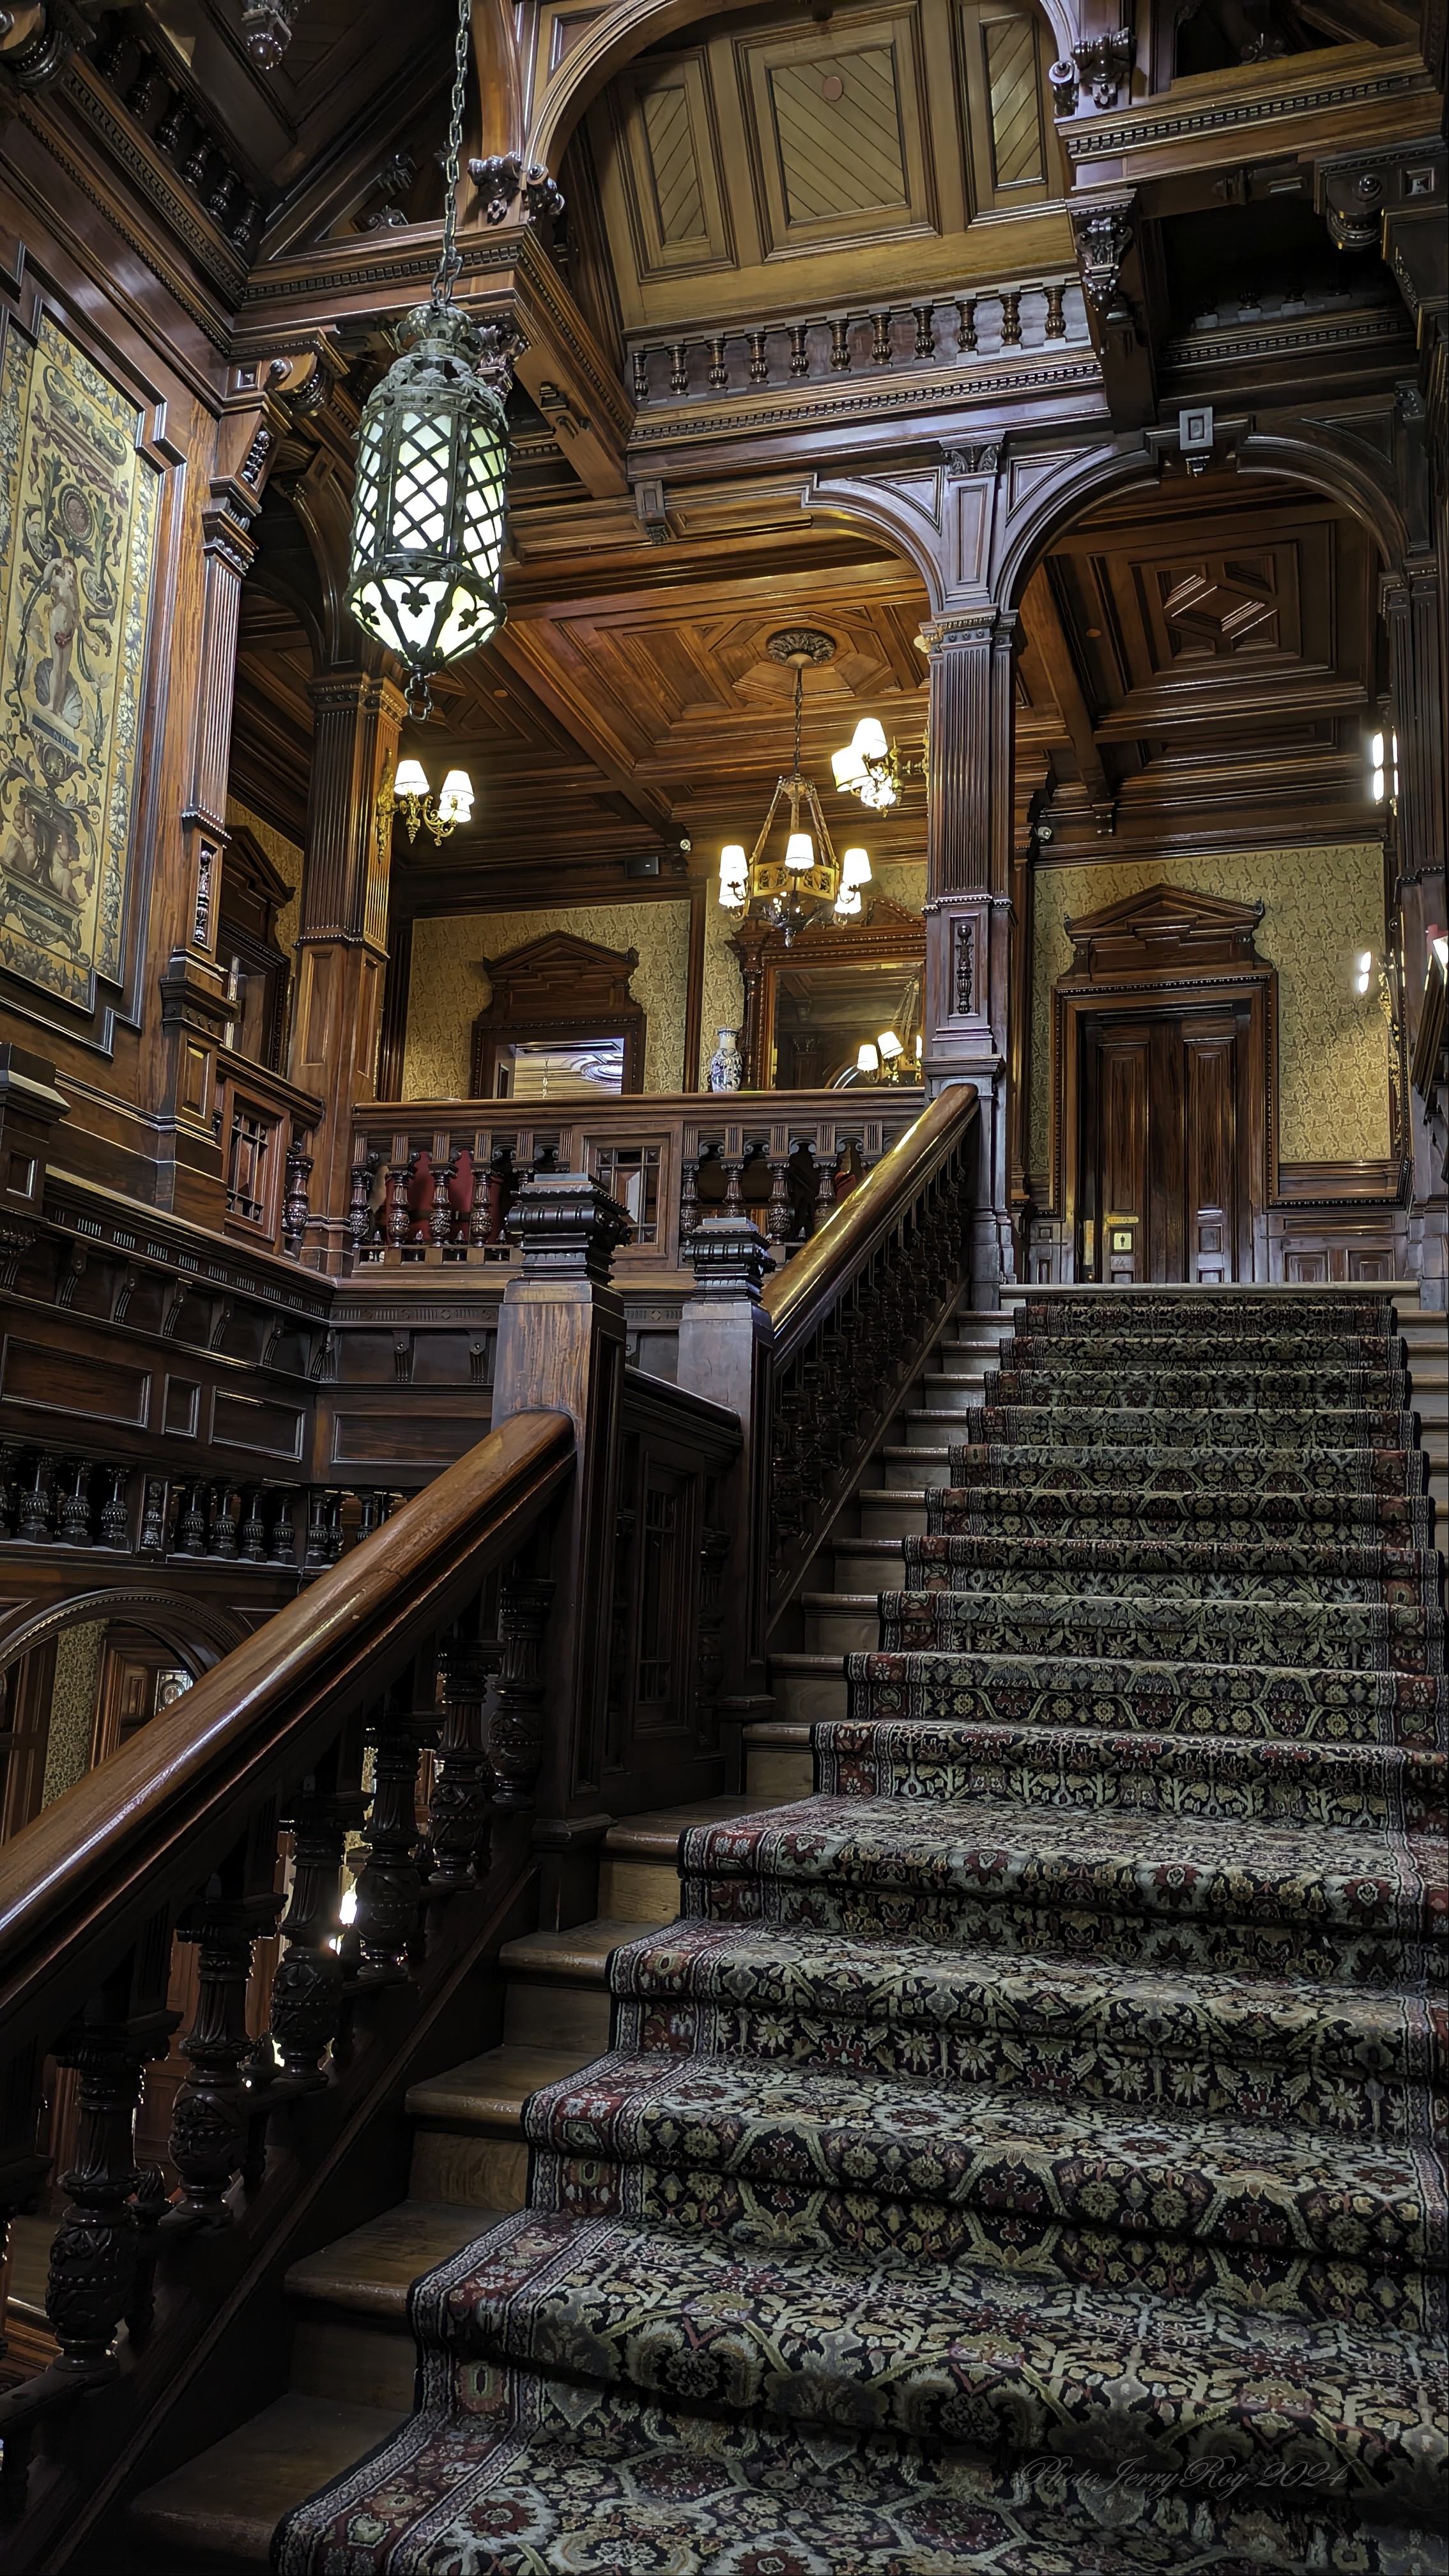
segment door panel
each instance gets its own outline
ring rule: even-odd
[[[1148,1150],[1150,1089],[1149,1030],[1141,1026],[1118,1033],[1104,1028],[1100,1038],[1098,1080],[1100,1131],[1099,1183],[1096,1198],[1100,1236],[1100,1276],[1122,1283],[1143,1279],[1150,1194]]]
[[[1211,1022],[1185,1022],[1181,1028],[1187,1114],[1184,1120],[1187,1260],[1186,1277],[1199,1284],[1220,1284],[1233,1278],[1237,1188],[1237,1131],[1236,1110],[1238,1033],[1226,1015],[1215,1015]]]
[[[1082,1275],[1121,1285],[1134,1282],[1221,1284],[1251,1271],[1239,1144],[1239,1096],[1245,1074],[1246,1014],[1231,1006],[1171,1014],[1160,1009],[1083,1021],[1080,1095],[1082,1122],[1079,1169],[1083,1176]]]

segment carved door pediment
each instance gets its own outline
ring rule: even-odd
[[[1262,965],[1253,942],[1264,909],[1261,903],[1246,905],[1203,893],[1160,884],[1134,893],[1065,924],[1075,952],[1070,985],[1133,978],[1195,980],[1205,974]]]
[[[624,1045],[622,1090],[635,1093],[642,1087],[647,1016],[630,992],[630,974],[639,962],[637,949],[617,952],[562,932],[550,932],[499,958],[479,960],[492,985],[491,1001],[474,1021],[471,1078],[474,1097],[492,1097],[498,1048],[524,1042],[622,1036]]]

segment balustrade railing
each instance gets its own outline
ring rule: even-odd
[[[925,295],[911,304],[806,313],[783,321],[726,326],[717,332],[633,340],[629,348],[629,389],[639,407],[700,397],[720,399],[831,379],[853,371],[870,374],[889,369],[965,367],[991,357],[1090,339],[1078,276],[1073,270],[1056,276],[1003,282],[948,296]]]
[[[619,1274],[689,1271],[687,1238],[703,1215],[743,1209],[754,1215],[779,1259],[812,1238],[823,1221],[919,1115],[925,1094],[902,1085],[809,1093],[630,1095],[612,1101],[522,1106],[509,1103],[364,1103],[355,1112],[348,1230],[355,1265],[497,1263],[515,1258],[506,1219],[520,1185],[533,1174],[563,1169],[584,1173],[620,1203],[630,1220],[630,1240],[618,1251]]]
[[[510,1568],[542,1547],[574,1470],[572,1426],[558,1413],[523,1413],[490,1436],[40,1816],[8,1846],[0,1914],[0,1996],[4,2023],[0,2192],[11,2210],[46,2187],[42,2093],[46,2063],[75,2074],[68,2144],[46,2304],[58,2351],[53,2365],[0,2398],[1,2498],[13,2521],[25,2509],[27,2450],[40,2437],[48,2471],[6,2563],[48,2565],[58,2489],[84,2482],[138,2402],[137,2383],[173,2373],[197,2327],[193,2284],[205,2278],[210,2299],[254,2257],[269,2188],[296,2166],[286,2126],[301,2098],[329,2095],[331,2120],[308,2128],[309,2153],[344,2138],[399,2031],[374,2019],[383,1991],[407,1989],[409,2027],[483,1936],[521,1862],[515,1842],[501,1880],[490,1851],[489,1626],[509,1620]],[[262,2040],[255,2041],[258,1947],[267,1948]],[[147,2067],[156,2068],[169,2131],[147,2105]],[[98,2393],[124,2380],[114,2416],[97,2411]]]
[[[314,1574],[335,1564],[344,1552],[386,1521],[398,1497],[392,1488],[227,1481],[149,1471],[145,1466],[39,1446],[0,1444],[0,1538],[24,1547],[97,1551],[111,1557],[221,1561]]]

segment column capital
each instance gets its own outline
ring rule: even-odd
[[[402,690],[387,675],[357,669],[319,674],[307,684],[314,711],[323,714],[375,715],[400,726],[408,710]]]
[[[985,646],[999,634],[1013,634],[1017,623],[1017,612],[1002,607],[994,601],[985,601],[978,605],[954,610],[922,622],[918,639],[933,662],[963,648]]]

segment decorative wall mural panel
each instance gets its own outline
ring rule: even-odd
[[[160,472],[138,453],[141,422],[136,405],[114,387],[52,322],[43,319],[37,344],[11,328],[0,373],[0,562],[6,566],[0,668],[0,961],[12,974],[80,1009],[93,1007],[97,977],[119,979],[137,763],[138,733],[158,518]]]
[[[631,993],[648,1015],[644,1092],[675,1092],[681,1085],[689,935],[689,903],[684,901],[421,918],[414,924],[403,1095],[407,1099],[468,1098],[472,1023],[492,996],[487,976],[478,961],[486,956],[501,957],[554,929],[614,950],[637,949],[640,959],[630,978]]]
[[[1258,955],[1279,970],[1279,1149],[1283,1162],[1383,1160],[1390,1154],[1387,1028],[1377,1006],[1354,995],[1352,970],[1355,954],[1382,942],[1382,855],[1376,844],[1270,850],[1202,860],[1184,859],[1041,869],[1036,877],[1030,1138],[1031,1170],[1045,1176],[1049,1161],[1051,992],[1056,979],[1072,970],[1073,953],[1064,922],[1161,882],[1246,903],[1262,899],[1265,911],[1255,942]]]

